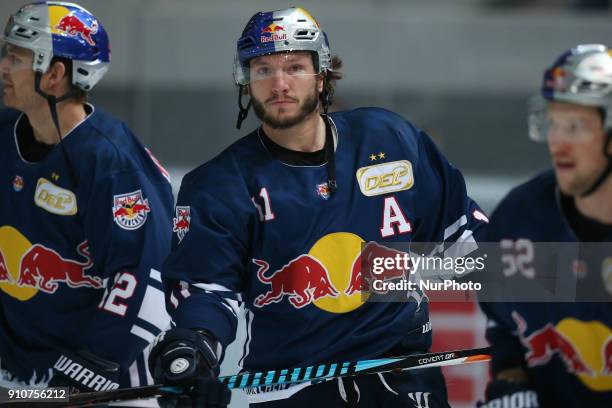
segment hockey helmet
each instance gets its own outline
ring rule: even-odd
[[[601,108],[605,117],[604,126],[606,131],[612,130],[612,51],[602,44],[587,44],[577,46],[563,53],[550,68],[545,71],[540,94],[530,100],[529,113],[529,134],[532,139],[538,141],[543,141],[547,140],[548,127],[546,113],[546,105],[550,101],[566,102],[591,107]]]
[[[326,34],[321,29],[318,23],[304,8],[292,7],[287,9],[268,12],[258,12],[250,19],[237,43],[237,49],[234,67],[234,80],[237,85],[243,86],[249,84],[249,60],[256,57],[282,52],[305,51],[313,52],[315,69],[319,74],[331,69],[331,58],[329,46]]]
[[[92,89],[100,80],[108,70],[110,61],[110,52],[109,39],[104,28],[90,12],[77,4],[64,2],[48,1],[25,5],[10,17],[4,31],[4,41],[9,44],[31,50],[34,56],[32,69],[36,72],[43,74],[48,70],[53,57],[62,57],[72,61],[72,84],[86,91]]]

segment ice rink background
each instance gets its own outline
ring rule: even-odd
[[[257,124],[252,114],[239,133],[235,128],[237,95],[231,79],[235,42],[248,18],[255,12],[301,4],[312,12],[329,36],[332,52],[343,57],[346,77],[337,86],[337,110],[363,106],[381,106],[398,112],[429,133],[451,161],[465,173],[470,194],[488,211],[515,185],[549,166],[545,147],[529,141],[526,134],[526,99],[537,91],[543,70],[564,50],[578,43],[612,42],[612,27],[610,10],[579,10],[571,0],[363,0],[306,1],[300,2],[229,0],[223,2],[202,0],[84,0],[79,2],[93,12],[111,34],[112,64],[109,74],[91,94],[93,103],[121,118],[171,171],[176,189],[184,173],[209,159]],[[484,345],[484,321],[473,306],[451,307],[441,304],[432,316],[435,346],[439,350]],[[446,372],[454,408],[473,406],[474,399],[481,396],[487,377],[487,364],[476,366],[451,368]],[[225,374],[234,373],[240,347],[232,344],[223,368]],[[19,7],[22,1],[1,0],[0,18],[5,18]],[[233,408],[246,406],[241,395],[234,392]]]

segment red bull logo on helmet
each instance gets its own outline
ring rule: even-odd
[[[151,210],[148,203],[148,199],[143,197],[141,190],[138,190],[133,192],[114,196],[113,200],[114,202],[112,210],[115,223],[120,227],[127,230],[134,230],[140,228],[145,222],[147,218],[147,215]]]
[[[186,234],[189,230],[191,217],[190,216],[190,206],[176,206],[175,211],[176,217],[173,217],[173,232],[176,233],[180,243]]]
[[[553,89],[564,90],[566,85],[565,85],[567,73],[563,69],[559,67],[555,67],[552,71],[549,78],[546,83],[546,86],[553,88]]]
[[[262,29],[261,34],[260,41],[263,43],[275,41],[283,41],[287,39],[287,34],[283,26],[272,23]]]
[[[96,34],[98,29],[98,25],[95,21],[89,26],[75,14],[67,14],[59,20],[58,24],[53,27],[56,30],[73,37],[80,37],[90,45],[95,46],[96,44],[92,37],[92,34]]]
[[[595,391],[612,391],[612,378],[610,374],[612,367],[612,330],[600,321],[583,321],[573,318],[567,318],[563,319],[555,325],[550,322],[527,335],[527,321],[515,310],[511,315],[517,325],[518,338],[526,349],[525,358],[527,365],[531,367],[547,364],[556,355],[560,357],[568,372],[574,374],[588,388]]]

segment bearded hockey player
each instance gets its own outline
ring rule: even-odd
[[[191,397],[210,406],[224,406],[230,395],[218,387],[217,368],[224,349],[234,340],[240,304],[245,306],[248,337],[241,362],[246,371],[306,366],[322,362],[345,361],[427,351],[431,344],[427,298],[416,290],[405,302],[383,303],[366,302],[361,293],[361,244],[373,241],[396,242],[473,241],[472,232],[483,224],[473,214],[479,208],[467,195],[462,173],[450,165],[426,134],[395,113],[375,107],[328,113],[339,61],[331,56],[327,37],[313,17],[301,7],[256,14],[250,19],[237,43],[235,81],[239,88],[240,126],[251,104],[262,125],[184,178],[177,202],[173,251],[162,270],[169,309],[176,327],[164,334],[152,352],[150,366],[155,378],[167,384],[195,385]],[[417,372],[366,376],[316,384],[307,383],[270,390],[255,388],[247,391],[253,407],[399,407],[448,407],[444,381],[439,369],[424,369]]]

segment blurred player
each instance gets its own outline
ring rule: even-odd
[[[241,363],[244,370],[261,370],[423,352],[432,345],[427,299],[417,291],[402,303],[366,303],[361,295],[361,244],[372,241],[400,242],[473,241],[472,232],[482,224],[472,214],[479,208],[466,194],[465,182],[459,171],[448,163],[427,135],[397,114],[373,107],[328,114],[335,80],[340,79],[338,58],[331,58],[327,37],[313,17],[301,7],[256,14],[251,18],[238,41],[234,74],[240,97],[239,125],[245,118],[251,103],[262,125],[209,162],[184,177],[176,209],[174,248],[162,271],[170,311],[176,327],[166,333],[153,350],[149,363],[155,378],[167,384],[196,385],[191,396],[212,406],[224,406],[229,398],[227,389],[221,389],[216,377],[223,350],[234,340],[240,304],[246,305],[247,338]],[[439,368],[392,374],[374,375],[317,384],[249,389],[251,406],[272,407],[448,407],[446,389]],[[251,98],[246,107],[241,99]]]
[[[104,27],[91,13],[74,3],[43,2],[24,6],[9,19],[4,32],[4,52],[0,65],[4,87],[3,100],[8,109],[0,111],[0,242],[0,377],[4,385],[70,385],[81,390],[102,390],[141,385],[148,383],[143,351],[161,330],[167,328],[169,317],[165,312],[159,269],[170,249],[172,200],[170,185],[156,161],[123,123],[86,102],[87,94],[107,72],[110,60],[109,40]]]
[[[536,242],[582,242],[612,241],[612,109],[612,58],[610,50],[602,45],[580,45],[562,54],[545,73],[540,96],[533,100],[529,120],[530,135],[534,140],[547,142],[553,168],[510,192],[493,214],[490,225],[483,229],[482,241],[522,242],[524,246]],[[609,303],[482,303],[489,320],[487,337],[493,348],[492,370],[494,378],[487,390],[488,407],[505,407],[508,401],[525,401],[523,407],[612,407],[612,309]],[[594,265],[576,264],[573,270],[578,276],[588,274],[600,280],[597,286],[604,287],[606,278],[612,280],[612,256]]]

